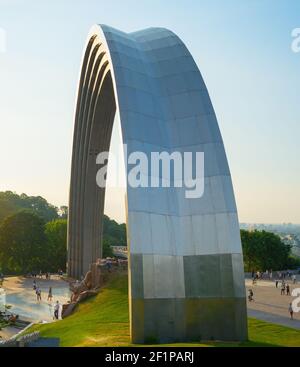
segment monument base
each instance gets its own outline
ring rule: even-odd
[[[245,298],[211,298],[203,299],[192,298],[188,299],[132,299],[131,304],[132,309],[131,332],[132,343],[159,343],[203,341],[215,340],[230,341],[244,341],[248,339],[247,328],[247,320],[246,303]]]

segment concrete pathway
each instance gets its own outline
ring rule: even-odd
[[[272,323],[290,327],[300,329],[300,312],[294,312],[294,320],[290,320],[289,310],[288,312],[289,304],[296,298],[292,296],[281,295],[280,288],[280,282],[277,289],[275,285],[275,281],[265,280],[260,280],[255,284],[253,285],[251,279],[246,279],[245,283],[247,291],[247,297],[248,295],[248,291],[251,287],[254,293],[254,301],[251,302],[247,301],[248,316]],[[296,288],[300,288],[300,283],[292,284],[291,280],[289,279],[285,281],[290,285],[290,291]]]
[[[38,322],[42,320],[49,322],[53,321],[54,305],[57,300],[62,304],[67,303],[70,299],[69,284],[57,276],[52,276],[50,280],[37,278],[36,282],[42,292],[42,301],[37,301],[35,292],[33,289],[33,278],[17,277],[9,277],[5,278],[3,285],[6,295],[6,304],[11,305],[11,312],[19,315],[20,319],[32,322]],[[53,297],[52,302],[48,302],[47,299],[48,291],[50,286],[52,287]]]
[[[260,320],[272,323],[289,327],[297,329],[300,329],[300,321],[298,320],[292,320],[288,318],[265,312],[256,310],[253,310],[248,308],[248,317],[252,317]]]

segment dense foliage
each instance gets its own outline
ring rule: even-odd
[[[54,206],[48,203],[45,199],[40,196],[28,196],[24,193],[19,195],[10,191],[0,192],[0,223],[8,216],[16,213],[21,210],[26,209],[32,211],[40,217],[46,222],[58,218],[58,209]]]
[[[47,262],[47,240],[44,231],[44,221],[34,213],[26,211],[21,211],[6,218],[3,222],[0,228],[0,258],[2,270],[3,272],[14,273],[29,272],[42,270],[46,270]]]
[[[126,238],[126,226],[123,222],[123,224],[118,224],[115,220],[111,220],[108,216],[104,215],[103,224],[103,239],[108,243],[111,245],[124,246],[126,246],[127,241]]]
[[[65,270],[66,266],[67,256],[67,219],[57,219],[50,222],[46,223],[45,228],[45,234],[47,239],[48,267],[49,271],[56,271],[59,269]]]
[[[126,238],[126,225],[124,224],[119,224],[115,221],[110,219],[108,216],[104,215],[103,226],[103,250],[102,255],[104,258],[113,256],[113,252],[111,246],[126,246],[127,241]]]
[[[278,270],[292,268],[299,266],[299,260],[291,256],[291,247],[283,243],[279,236],[273,233],[265,231],[256,231],[258,230],[251,231],[241,230],[241,237],[243,250],[245,269],[247,271],[253,271],[257,270],[264,271],[268,269]]]

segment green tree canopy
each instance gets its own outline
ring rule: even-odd
[[[6,191],[4,192],[0,192],[0,222],[4,220],[7,217],[21,210],[26,209],[30,210],[42,218],[46,222],[58,218],[58,213],[56,207],[48,203],[43,197],[39,196],[28,196],[24,193],[19,195],[10,191]]]
[[[113,256],[113,252],[111,246],[126,246],[127,244],[126,231],[126,226],[123,222],[123,224],[119,224],[114,220],[110,219],[107,215],[104,215],[103,222],[103,239],[102,243],[103,247],[102,256],[104,258]]]
[[[245,267],[246,271],[250,271],[257,270],[264,271],[268,269],[272,269],[276,270],[289,268],[291,247],[283,243],[278,235],[265,231],[256,231],[258,230],[251,231],[241,230],[241,236]]]
[[[41,270],[46,272],[47,262],[46,264],[47,254],[47,243],[44,231],[44,221],[37,215],[29,211],[23,210],[6,218],[0,227],[0,260],[3,271],[10,273],[24,273]]]
[[[103,222],[103,240],[105,239],[107,243],[110,243],[110,245],[125,246],[127,242],[126,237],[126,225],[124,224],[119,224],[114,220],[110,219],[107,215],[104,215]]]
[[[48,271],[55,272],[59,269],[65,271],[67,258],[67,219],[57,219],[50,222],[46,223],[45,228],[45,234],[47,238],[47,251],[49,255],[47,260],[48,264]]]

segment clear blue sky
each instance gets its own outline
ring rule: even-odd
[[[300,26],[300,2],[296,0],[196,0],[192,1],[148,0],[107,1],[79,0],[0,0],[0,27],[6,31],[7,51],[0,54],[0,114],[1,134],[0,157],[0,190],[8,189],[33,195],[41,195],[56,205],[67,204],[68,197],[75,97],[76,88],[82,52],[89,29],[95,23],[104,23],[126,31],[132,31],[152,26],[161,26],[169,28],[179,35],[186,44],[194,57],[204,77],[216,111],[223,136],[234,184],[240,220],[250,222],[300,222],[300,92],[300,55],[291,51],[291,30]],[[122,204],[108,202],[108,213],[121,221],[124,217]]]

